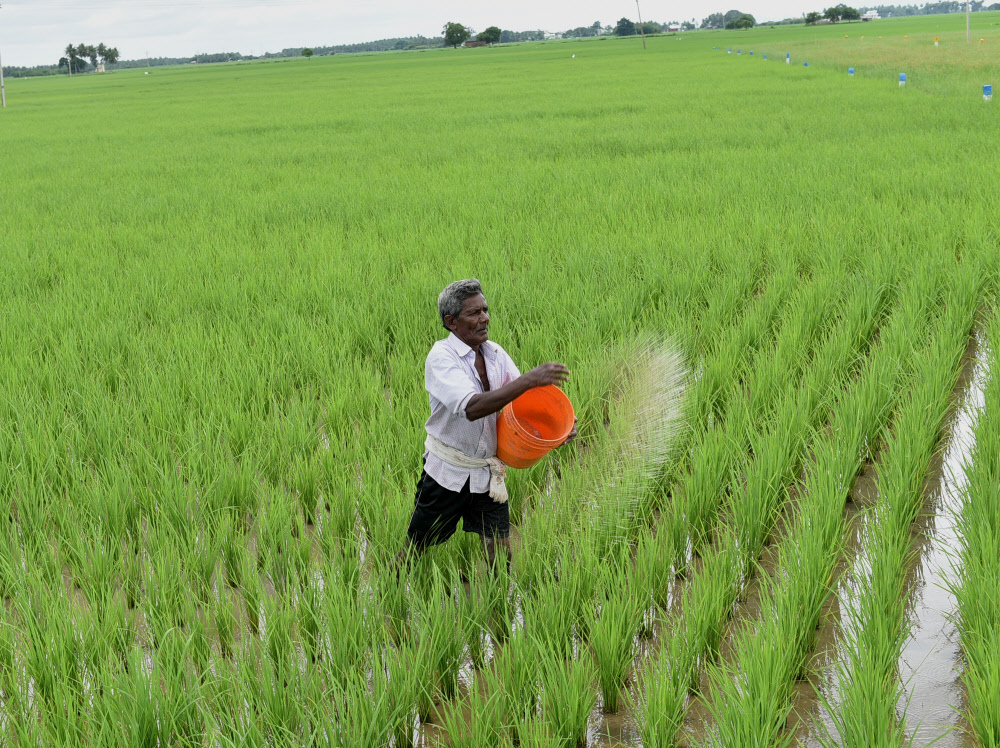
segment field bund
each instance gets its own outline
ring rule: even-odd
[[[662,36],[563,41],[495,47],[180,67],[7,81],[0,125],[0,745],[306,746],[459,746],[702,745],[922,745],[957,725],[940,746],[999,745],[1000,674],[990,544],[996,536],[995,454],[969,444],[959,485],[947,501],[930,499],[969,338],[977,336],[986,415],[975,422],[974,442],[996,444],[995,351],[1000,192],[996,151],[1000,101],[983,101],[982,86],[1000,83],[1000,13],[975,13],[969,45],[963,15]],[[427,406],[422,363],[441,330],[433,303],[444,284],[469,275],[482,279],[493,317],[490,333],[524,370],[549,359],[567,363],[579,441],[509,478],[516,549],[510,575],[488,576],[470,537],[450,540],[398,580],[388,565],[403,541],[420,466]],[[682,428],[669,444],[636,450],[631,435],[649,427],[640,361],[662,339],[679,346],[689,367]],[[945,578],[955,627],[913,625],[929,616],[920,569],[941,567],[945,549],[956,562]],[[954,651],[950,681],[935,654],[934,688],[921,688],[920,652]],[[961,639],[952,650],[918,637],[947,629]],[[633,455],[668,455],[654,477]],[[948,512],[947,533],[934,534],[933,512]],[[923,709],[945,727],[921,724]]]

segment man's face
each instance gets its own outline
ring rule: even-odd
[[[471,347],[475,349],[488,340],[488,327],[490,318],[488,312],[488,306],[483,295],[479,294],[468,298],[462,303],[462,310],[457,318],[447,314],[446,319],[447,326],[458,338]]]

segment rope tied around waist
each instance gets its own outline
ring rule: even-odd
[[[465,469],[475,469],[489,467],[491,474],[489,488],[489,494],[495,503],[505,503],[509,500],[505,480],[506,464],[496,457],[486,458],[475,458],[449,446],[438,439],[428,434],[424,444],[427,451],[452,466]]]

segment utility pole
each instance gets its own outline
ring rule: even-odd
[[[642,36],[643,48],[646,49],[646,44],[644,34],[644,30],[641,17],[641,11],[639,8],[639,2],[640,1],[636,0],[637,11],[639,18],[640,31]]]
[[[967,43],[971,43],[971,24],[970,20],[971,8],[971,0],[967,0],[966,8],[967,12]]]
[[[4,81],[2,61],[2,56],[0,56],[0,107],[5,109],[6,103]],[[2,8],[1,4],[0,8]]]

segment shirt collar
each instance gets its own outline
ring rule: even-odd
[[[460,357],[464,358],[474,351],[473,349],[465,343],[452,332],[447,339],[448,344],[457,352]],[[480,347],[484,357],[492,358],[492,341],[486,341]]]

